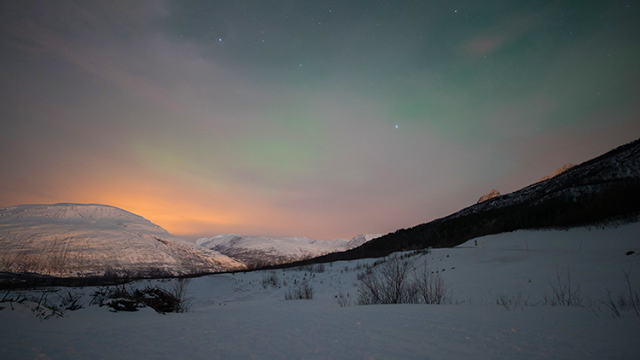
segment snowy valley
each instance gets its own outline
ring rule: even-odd
[[[0,326],[0,357],[6,359],[50,358],[55,359],[137,359],[144,358],[167,359],[276,359],[285,358],[326,359],[604,359],[633,359],[640,351],[640,319],[629,306],[617,316],[607,305],[608,293],[616,300],[624,297],[628,290],[624,272],[628,272],[632,291],[640,294],[640,222],[613,228],[576,228],[568,230],[520,231],[477,238],[453,248],[434,249],[429,253],[399,252],[419,270],[425,265],[442,279],[450,300],[441,305],[432,304],[358,305],[363,274],[384,265],[379,258],[336,262],[299,268],[209,275],[192,279],[186,289],[191,307],[186,313],[160,315],[147,306],[136,312],[112,312],[109,307],[90,304],[93,295],[101,287],[61,288],[47,297],[52,300],[70,293],[77,295],[83,308],[44,320],[33,312],[37,302],[1,302],[0,321],[11,326]],[[569,306],[544,301],[553,298],[554,288],[566,283],[568,273],[576,304]],[[171,289],[178,280],[142,280],[125,286],[139,289],[152,284]],[[302,283],[312,288],[312,298],[307,300],[285,300]],[[41,299],[42,290],[14,290],[12,294],[31,294],[33,299]]]

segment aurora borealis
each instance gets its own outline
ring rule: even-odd
[[[172,233],[189,238],[226,233],[278,236],[305,236],[318,239],[350,238],[361,233],[385,233],[445,216],[471,204],[494,187],[504,194],[529,185],[566,163],[580,163],[640,136],[640,6],[629,1],[408,1],[2,1],[0,9],[0,206],[34,203],[78,202],[113,205],[143,216]]]

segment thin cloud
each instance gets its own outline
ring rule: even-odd
[[[540,12],[534,13],[516,13],[509,16],[500,18],[497,23],[489,25],[486,29],[483,34],[473,36],[463,41],[459,51],[463,54],[474,56],[488,55],[505,47],[516,41],[528,33],[549,25],[542,20],[550,15],[554,11],[551,7]]]

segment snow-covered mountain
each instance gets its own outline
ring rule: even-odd
[[[113,274],[139,276],[188,274],[202,272],[216,272],[244,268],[243,264],[221,254],[181,240],[144,218],[121,209],[109,206],[92,204],[56,204],[52,205],[21,205],[0,209],[0,272],[26,272],[60,277],[97,276]]]
[[[305,237],[280,238],[257,236],[245,236],[233,234],[223,234],[208,238],[202,238],[197,240],[196,244],[218,252],[236,260],[241,261],[251,267],[278,264],[306,259],[324,255],[330,253],[345,251],[355,248],[382,235],[380,234],[366,234],[358,235],[350,240],[338,239],[333,241],[319,240],[312,240]]]

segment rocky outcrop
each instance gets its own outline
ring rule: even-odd
[[[476,202],[478,203],[481,203],[493,198],[497,197],[501,195],[500,192],[494,189],[493,189],[488,193],[479,198],[480,199]]]
[[[558,168],[549,176],[542,177],[541,179],[536,182],[536,183],[544,181],[552,178],[559,175],[568,170],[576,166],[575,164],[566,164]]]

